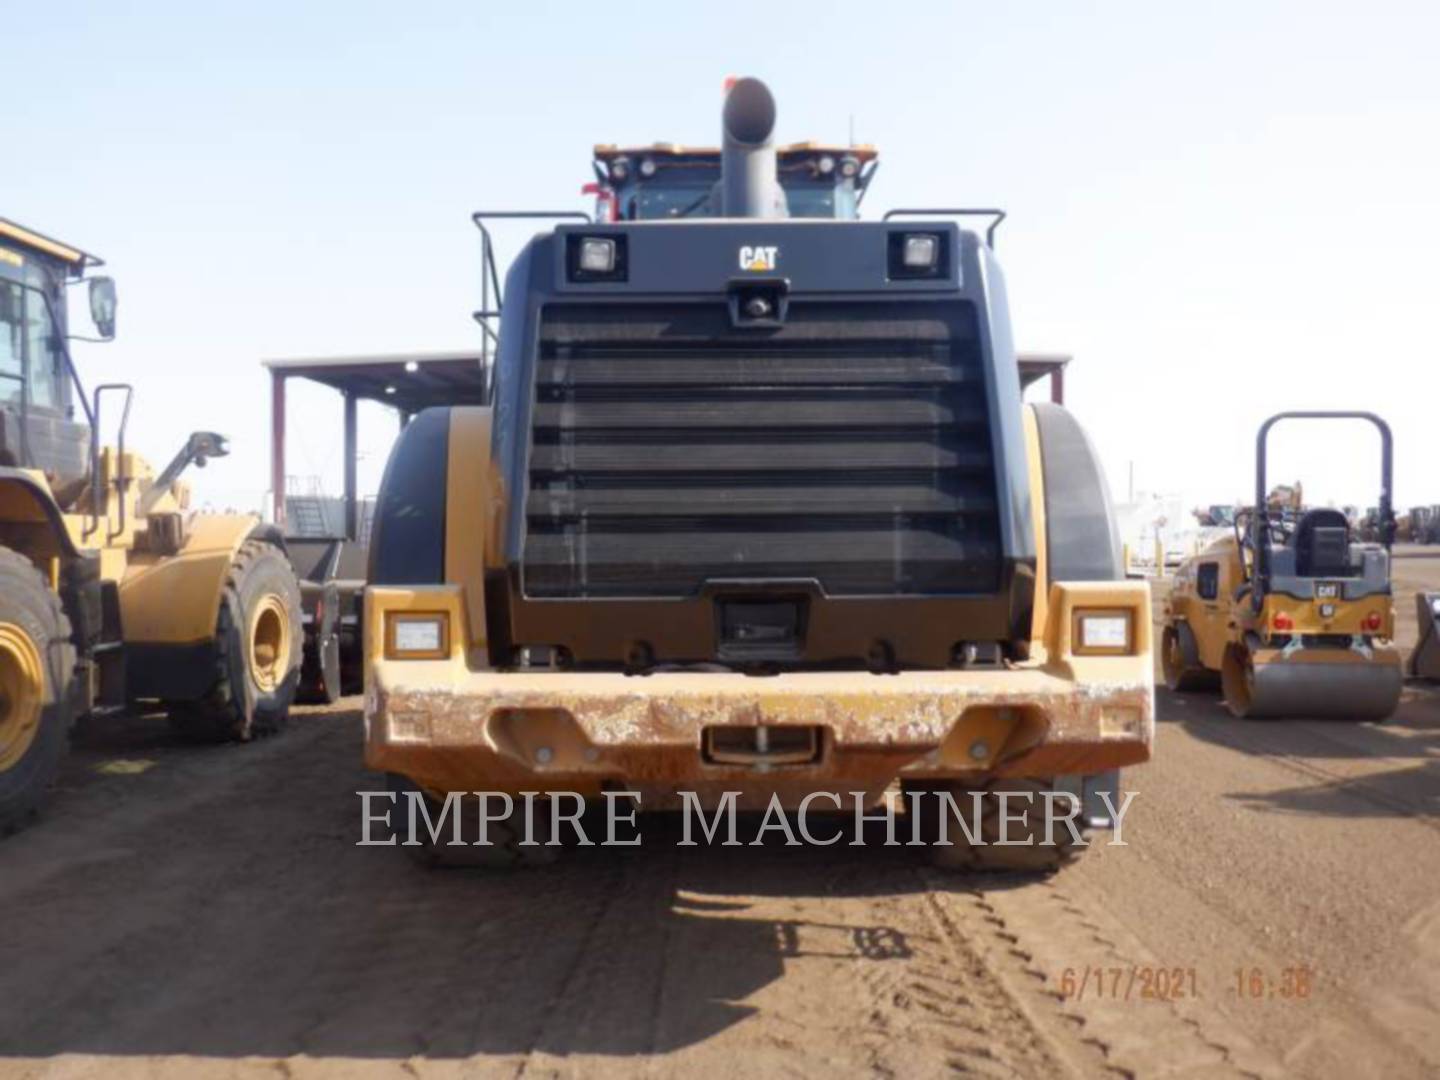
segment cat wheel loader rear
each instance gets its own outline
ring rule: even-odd
[[[245,739],[278,727],[287,714],[298,676],[301,636],[298,586],[276,535],[253,515],[190,515],[181,472],[226,452],[223,437],[200,431],[158,475],[124,444],[132,387],[110,382],[85,395],[68,348],[67,287],[88,279],[92,316],[104,339],[113,336],[115,292],[110,278],[84,276],[98,258],[0,218],[0,835],[27,821],[37,809],[59,765],[78,717],[129,707],[164,708],[179,729],[203,739]],[[115,399],[121,409],[115,446],[100,445],[101,402]]]
[[[1154,726],[1148,586],[1126,580],[1106,483],[1091,442],[1062,407],[1022,404],[1002,274],[988,243],[935,210],[863,221],[832,212],[856,199],[807,199],[821,214],[800,218],[775,170],[774,101],[762,82],[742,79],[726,94],[723,151],[706,151],[714,180],[660,204],[663,214],[561,225],[534,236],[508,270],[498,340],[494,407],[433,408],[414,417],[393,449],[376,508],[365,616],[367,764],[438,802],[451,792],[636,791],[643,810],[676,808],[682,791],[713,807],[732,790],[741,808],[797,807],[813,792],[864,792],[873,803],[887,788],[978,793],[994,828],[993,792],[1072,791],[1091,825],[1107,824],[1100,793],[1117,796],[1118,769],[1148,759]],[[1062,831],[1050,846],[951,849],[947,860],[964,866],[1054,868],[1078,853]],[[797,153],[795,168],[846,185],[852,172]],[[664,178],[665,161],[639,175]]]
[[[1403,681],[1401,657],[1394,643],[1394,615],[1390,573],[1390,547],[1396,529],[1391,503],[1392,441],[1388,424],[1372,414],[1349,412],[1289,412],[1271,418],[1262,426],[1257,442],[1255,507],[1241,512],[1233,532],[1182,564],[1174,577],[1163,620],[1162,661],[1167,685],[1176,692],[1219,687],[1231,712],[1238,717],[1326,717],[1379,721],[1398,707]],[[1376,517],[1376,542],[1355,542],[1347,515],[1335,509],[1304,509],[1298,503],[1266,498],[1266,456],[1268,433],[1277,422],[1294,419],[1362,419],[1378,428],[1382,446],[1382,485]]]

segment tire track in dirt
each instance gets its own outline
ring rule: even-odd
[[[1161,963],[1120,924],[1095,909],[1081,907],[1065,892],[1062,878],[1018,883],[998,880],[957,883],[932,878],[934,902],[968,909],[989,927],[996,951],[1003,952],[1052,1013],[1065,1017],[1079,1043],[1100,1051],[1110,1072],[1126,1076],[1216,1076],[1265,1077],[1281,1075],[1284,1069],[1194,1000],[1140,1000],[1135,996],[1094,994],[1087,999],[1062,992],[1060,973],[1087,967],[1127,972],[1124,984],[1129,993],[1128,971],[1138,967],[1159,968]]]
[[[928,888],[921,894],[924,906],[942,941],[969,972],[985,973],[973,981],[985,997],[984,1006],[990,1020],[985,1029],[992,1036],[999,1025],[1007,1029],[1004,1045],[1020,1052],[999,1063],[1005,1075],[1065,1075],[1079,1077],[1105,1074],[1104,1047],[1075,1042],[1044,1009],[1036,1009],[1028,988],[1017,984],[1004,952],[987,946],[985,929],[966,919],[971,929],[962,928],[963,912],[944,902],[943,893],[935,890],[935,875],[923,872],[919,878]],[[970,1051],[988,1059],[993,1051],[982,1043],[969,1046]]]
[[[103,759],[154,760],[146,771],[91,780],[85,772],[38,829],[0,845],[0,905],[26,915],[0,927],[0,1076],[282,1076],[314,1080],[390,1075],[457,1076],[812,1075],[1146,1076],[1334,1074],[1337,1062],[1387,1067],[1395,1075],[1426,1075],[1420,1050],[1379,1044],[1389,1032],[1372,1014],[1385,1007],[1417,1025],[1434,999],[1420,983],[1395,983],[1393,1006],[1339,981],[1305,1009],[1234,1004],[1213,978],[1199,1001],[1145,1002],[1063,998],[1058,984],[1064,969],[1208,963],[1217,977],[1239,961],[1275,964],[1315,959],[1338,980],[1361,950],[1440,941],[1434,897],[1407,907],[1434,858],[1421,849],[1429,830],[1394,833],[1415,850],[1371,852],[1389,884],[1345,879],[1343,869],[1418,815],[1265,814],[1265,800],[1294,771],[1269,748],[1279,733],[1262,729],[1255,744],[1211,744],[1167,723],[1162,758],[1135,779],[1152,794],[1136,812],[1131,849],[1100,850],[1054,880],[1019,884],[921,869],[915,848],[677,848],[674,823],[644,818],[642,849],[570,848],[554,866],[501,873],[421,870],[396,850],[357,848],[358,789],[381,786],[361,768],[357,714],[303,715],[285,738],[231,751],[190,752],[146,734],[133,746],[81,752],[76,769]]]
[[[589,894],[591,903],[576,936],[572,959],[550,994],[514,1076],[595,1075],[605,1057],[647,1054],[653,1049],[654,1003],[663,957],[653,950],[636,948],[636,926],[664,925],[663,911],[674,888],[662,868],[614,852],[610,857],[584,860],[598,865],[570,886]]]

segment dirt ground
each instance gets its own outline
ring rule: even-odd
[[[1440,1075],[1440,694],[1411,687],[1396,718],[1385,724],[1232,721],[1213,700],[1160,695],[1156,759],[1126,778],[1137,795],[1120,847],[1101,847],[1054,880],[1020,883],[935,873],[904,848],[675,848],[672,823],[644,820],[644,848],[570,850],[556,865],[507,874],[422,871],[393,849],[358,847],[358,790],[377,786],[361,767],[357,703],[299,714],[284,737],[226,751],[179,747],[155,721],[113,722],[82,734],[48,814],[0,848],[0,1077],[229,1076],[753,1075],[1218,1076]],[[1440,586],[1440,548],[1397,560],[1397,588],[1407,647],[1414,635],[1413,590]]]

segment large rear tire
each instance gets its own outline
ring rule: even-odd
[[[70,625],[57,596],[29,560],[9,549],[0,548],[0,835],[6,835],[32,820],[55,776],[66,751],[75,711],[73,681],[76,659]]]
[[[1031,779],[995,779],[973,786],[960,783],[946,785],[922,797],[921,806],[925,808],[920,830],[934,865],[947,870],[979,872],[1050,874],[1076,861],[1087,848],[1089,832],[1080,816],[1075,819],[1075,832],[1058,820],[1051,831],[1050,844],[1046,843],[1045,793],[1056,789],[1049,782]],[[947,804],[932,796],[947,790],[980,842],[973,844],[952,816],[946,824],[946,844],[940,844],[941,816],[952,813]],[[975,822],[970,820],[977,792],[981,796]],[[1026,809],[1018,821],[1016,815],[1020,808]]]
[[[216,628],[215,672],[211,687],[199,701],[169,703],[172,723],[187,736],[205,742],[245,741],[279,731],[287,718],[299,681],[303,642],[300,590],[290,563],[278,548],[263,540],[250,540],[241,545],[233,560],[223,588]]]
[[[550,836],[548,805],[538,801],[532,837],[537,843],[524,845],[525,833],[520,807],[506,820],[490,820],[486,830],[487,845],[479,845],[478,808],[464,798],[460,834],[464,844],[436,844],[420,822],[416,830],[416,844],[410,844],[407,800],[421,790],[405,777],[390,773],[387,777],[388,788],[398,795],[391,817],[393,834],[404,852],[417,864],[432,869],[483,869],[500,870],[547,865],[557,860],[557,848],[546,843]],[[432,821],[438,824],[442,807],[428,794],[420,793]],[[448,826],[442,835],[451,836]]]

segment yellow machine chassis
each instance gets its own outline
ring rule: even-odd
[[[814,790],[866,791],[874,796],[894,781],[1092,774],[1148,760],[1153,738],[1154,709],[1149,588],[1144,582],[1056,583],[1036,597],[1030,660],[991,670],[787,673],[763,678],[737,673],[663,673],[647,675],[489,669],[482,577],[502,492],[488,460],[489,411],[452,409],[447,502],[446,584],[423,587],[371,587],[366,594],[366,762],[373,769],[401,774],[431,792],[561,790],[594,793],[616,787],[639,792],[649,809],[673,805],[678,791],[741,791],[740,805],[761,806],[775,793],[789,807]],[[718,761],[710,740],[717,729],[799,729],[814,734],[800,760]],[[1078,655],[1072,632],[1080,608],[1129,614],[1132,641],[1125,655]],[[448,631],[439,657],[397,659],[387,627],[404,614],[443,614]],[[1043,488],[1033,418],[1026,410],[1036,536],[1045,537]],[[1045,581],[1043,546],[1037,578]]]
[[[214,643],[220,604],[228,571],[241,545],[262,527],[257,514],[206,514],[189,516],[179,545],[172,551],[154,551],[143,540],[150,519],[136,514],[143,485],[152,475],[146,462],[126,453],[123,472],[135,481],[123,496],[117,495],[110,481],[121,469],[113,450],[106,449],[101,458],[106,504],[99,515],[61,512],[43,474],[29,470],[10,470],[0,477],[0,523],[26,524],[26,543],[16,549],[46,570],[51,589],[59,589],[67,564],[85,551],[97,555],[100,580],[115,583],[129,681],[139,686],[143,697],[188,697],[196,663],[207,659]],[[185,507],[168,493],[155,505],[152,516],[182,515]],[[91,668],[91,684],[82,688],[82,698],[93,705],[99,696],[98,670]],[[262,627],[249,627],[253,640]]]

